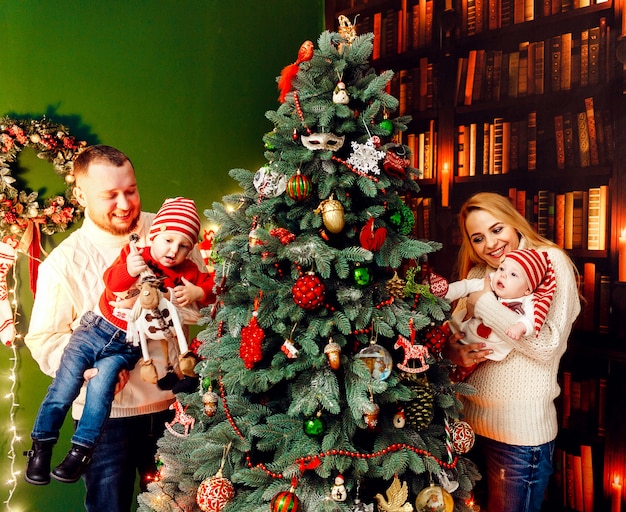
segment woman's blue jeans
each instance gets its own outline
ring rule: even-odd
[[[73,443],[89,448],[93,448],[101,434],[103,426],[109,415],[119,372],[123,369],[131,370],[141,356],[140,348],[126,344],[126,333],[93,312],[87,312],[81,319],[80,325],[72,334],[69,342],[63,353],[56,375],[39,409],[31,435],[33,440],[42,441],[56,441],[59,436],[59,431],[73,401],[77,397],[84,382],[83,371],[94,367],[98,369],[97,375],[88,381],[84,410],[72,439]]]
[[[487,504],[486,511],[491,512],[540,512],[546,489],[553,470],[552,461],[554,446],[554,441],[538,446],[516,446],[502,443],[477,435],[476,448],[480,453],[479,467],[486,481],[487,493]]]

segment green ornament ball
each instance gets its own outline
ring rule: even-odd
[[[390,136],[392,135],[394,130],[393,123],[390,119],[385,119],[379,124],[379,128],[384,131],[386,136]]]
[[[326,428],[326,424],[324,420],[319,416],[315,416],[304,420],[303,425],[304,430],[305,434],[311,437],[317,437],[321,435],[325,432]]]
[[[373,275],[371,269],[368,267],[364,267],[360,266],[353,269],[353,280],[355,285],[360,288],[367,287],[372,283],[373,279]]]

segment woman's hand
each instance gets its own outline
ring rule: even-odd
[[[486,360],[486,356],[491,354],[494,350],[487,349],[485,343],[473,343],[465,344],[460,341],[464,338],[464,333],[454,333],[449,338],[443,349],[443,354],[445,358],[449,360],[454,364],[458,366],[467,368],[472,367]]]

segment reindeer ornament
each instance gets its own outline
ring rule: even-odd
[[[169,353],[168,346],[169,342],[177,342],[180,354],[179,359],[180,370],[185,378],[194,379],[191,384],[194,388],[198,377],[193,370],[197,362],[194,354],[189,351],[181,320],[176,306],[166,298],[160,288],[162,280],[156,278],[152,271],[146,271],[141,274],[138,285],[139,293],[128,317],[127,340],[141,347],[142,357],[140,374],[143,380],[150,383],[157,384],[163,389],[172,389],[176,391],[189,391],[185,389],[176,389],[176,384],[170,381],[178,381],[178,377],[173,371],[173,366],[169,361]],[[149,353],[148,340],[160,340],[164,358],[168,363],[168,375],[159,379],[158,372]],[[137,251],[135,244],[138,239],[131,236],[131,251]]]

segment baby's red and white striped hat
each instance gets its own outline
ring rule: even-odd
[[[197,212],[196,206],[193,200],[181,197],[166,199],[154,218],[149,234],[149,240],[152,241],[158,234],[169,231],[178,232],[185,236],[193,244],[197,243],[201,225],[199,216]]]
[[[535,330],[537,334],[543,325],[547,316],[556,287],[556,280],[554,270],[551,262],[546,251],[538,251],[534,249],[519,249],[510,252],[505,255],[505,259],[510,259],[517,262],[523,269],[526,275],[530,288],[533,292],[534,317]]]

